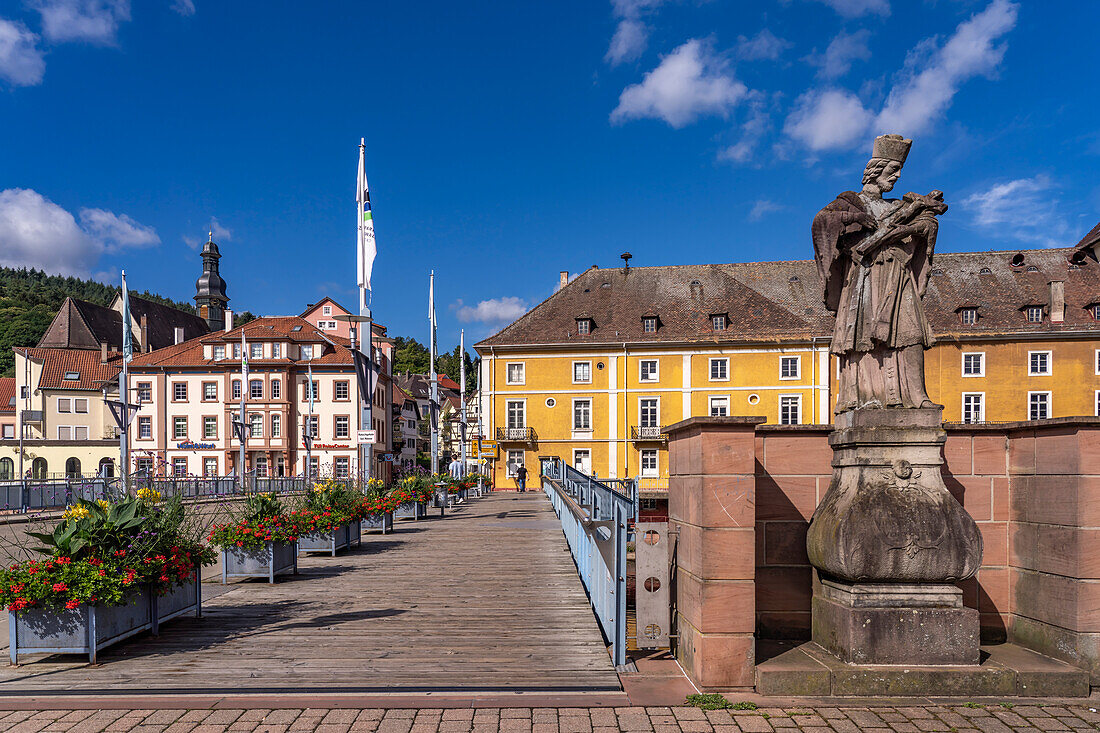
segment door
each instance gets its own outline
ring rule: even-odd
[[[574,452],[574,468],[578,471],[588,476],[591,476],[591,451],[587,449],[576,449]]]

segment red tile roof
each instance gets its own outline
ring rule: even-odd
[[[13,376],[8,378],[0,378],[0,414],[15,413],[15,399],[16,381]]]
[[[16,350],[43,365],[37,388],[41,390],[83,390],[100,391],[105,383],[116,381],[121,370],[121,354],[114,352],[108,352],[108,364],[101,363],[101,352],[83,349],[31,348],[16,349]],[[64,379],[65,375],[70,372],[76,372],[80,377],[75,380]]]

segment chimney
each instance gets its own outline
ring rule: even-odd
[[[559,289],[564,288],[568,284],[569,280],[569,271],[560,271],[559,276],[560,276],[559,283]]]
[[[227,309],[225,312],[225,330],[228,331],[232,330],[234,327],[234,314],[232,310]]]
[[[108,360],[108,345],[105,341],[100,343],[100,348],[101,364],[106,364]]]
[[[140,319],[140,351],[147,352],[151,351],[148,341],[148,322],[147,315],[142,315]]]
[[[1065,308],[1064,281],[1051,281],[1049,284],[1050,293],[1049,306],[1049,311],[1051,323],[1063,323],[1065,319]]]
[[[184,328],[177,325],[174,329],[174,344],[181,344],[184,340]]]

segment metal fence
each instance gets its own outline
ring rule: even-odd
[[[611,645],[614,665],[623,665],[626,661],[626,555],[629,524],[636,507],[636,490],[629,494],[618,490],[624,487],[622,483],[616,488],[579,472],[557,457],[540,457],[543,490],[547,494],[560,521],[581,580],[605,637]]]
[[[0,482],[0,511],[18,513],[65,508],[79,499],[93,501],[103,499],[119,499],[126,493],[123,480],[117,477],[85,479],[30,479]],[[180,496],[185,499],[229,497],[259,492],[289,493],[305,491],[306,481],[304,477],[260,477],[250,474],[245,476],[244,488],[236,476],[218,477],[147,477],[139,475],[131,475],[131,493],[146,488],[154,489],[164,497]]]

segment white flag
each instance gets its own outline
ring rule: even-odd
[[[429,296],[428,313],[428,318],[434,330],[435,324],[434,288],[434,271],[430,276]]]
[[[358,223],[357,260],[358,285],[370,290],[373,264],[377,252],[368,186],[365,170],[365,143],[361,140],[357,183]]]

